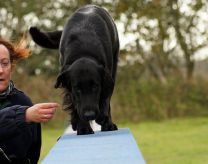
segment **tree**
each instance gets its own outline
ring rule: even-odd
[[[199,0],[191,1],[186,5],[189,9],[189,11],[182,11],[181,6],[182,8],[183,3],[182,1],[176,0],[171,0],[167,2],[170,9],[170,14],[172,18],[172,26],[174,27],[176,35],[177,40],[185,59],[186,65],[186,74],[187,80],[191,80],[193,76],[195,58],[193,57],[199,49],[201,49],[207,46],[208,45],[207,40],[208,33],[207,32],[207,28],[202,24],[204,23],[208,23],[207,21],[205,22],[201,22],[204,21],[200,18],[200,14],[202,12],[206,13],[208,9],[207,2],[202,0]],[[200,26],[204,26],[203,29],[199,30]],[[197,39],[203,40],[202,42]]]
[[[134,33],[135,39],[131,44],[128,52],[136,56],[140,56],[140,61],[152,74],[156,78],[163,82],[165,81],[165,77],[171,73],[179,70],[179,64],[178,62],[183,55],[186,65],[186,76],[187,80],[191,80],[194,69],[194,57],[199,49],[207,46],[207,20],[201,18],[200,14],[207,14],[207,4],[206,0],[194,0],[190,1],[174,0],[152,0],[148,1],[142,0],[136,0],[130,1],[121,0],[117,2],[116,13],[116,17],[125,24],[125,29],[126,33]],[[187,8],[187,12],[183,12],[184,8]],[[204,26],[199,30],[199,26]],[[199,38],[202,40],[199,42]]]
[[[38,0],[34,1],[20,0],[13,0],[9,1],[0,1],[0,36],[17,39],[19,37],[24,33],[27,33],[28,26],[37,26],[44,30],[51,31],[58,29],[62,29],[67,18],[79,7],[85,4],[93,3],[104,7],[109,10],[118,25],[123,24],[126,34],[134,34],[134,39],[120,52],[124,54],[121,59],[126,61],[130,60],[139,63],[139,69],[148,70],[157,79],[164,83],[166,83],[167,76],[175,72],[179,73],[179,62],[183,56],[185,62],[186,74],[187,79],[191,79],[193,74],[195,57],[198,51],[207,45],[208,35],[207,27],[208,21],[203,15],[207,15],[208,5],[206,0],[130,0],[117,0],[113,1],[103,0]],[[52,72],[58,69],[58,56],[57,51],[45,50],[41,49],[33,44],[31,41],[31,47],[33,47],[33,56],[31,58],[39,69],[44,70],[53,70]],[[29,72],[33,74],[36,71],[32,67],[29,62],[23,62]],[[56,64],[57,66],[53,69],[50,65],[44,64],[47,60],[52,65]],[[39,60],[34,58],[41,52],[42,56],[39,55]]]
[[[28,34],[28,30],[30,26],[37,26],[43,30],[52,31],[58,29],[62,29],[66,20],[72,13],[75,10],[80,6],[91,2],[91,0],[37,0],[33,1],[21,0],[13,0],[9,1],[0,1],[0,36],[13,40],[17,40],[23,36],[23,34]],[[30,60],[22,61],[17,67],[17,72],[19,69],[19,72],[26,71],[30,74],[36,74],[41,72],[48,72],[49,74],[53,74],[58,72],[58,52],[50,50],[42,49],[31,42],[31,47],[33,50],[33,54],[30,58]]]

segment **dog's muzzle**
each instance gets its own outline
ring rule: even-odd
[[[84,113],[84,117],[87,121],[94,120],[96,117],[96,113],[93,111],[88,111]]]
[[[82,112],[83,110],[83,116],[84,120],[88,121],[93,120],[95,120],[97,116],[98,112],[98,108],[94,107],[90,106],[92,107],[87,107],[83,108]]]

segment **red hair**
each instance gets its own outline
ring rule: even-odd
[[[21,59],[27,58],[31,53],[31,51],[28,47],[27,49],[27,43],[25,38],[24,37],[17,43],[12,43],[12,42],[2,38],[0,38],[0,44],[4,45],[8,50],[9,51],[10,59],[12,66],[14,66],[16,62],[20,60]]]

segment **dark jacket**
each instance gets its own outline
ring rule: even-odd
[[[41,142],[41,129],[40,124],[32,123],[27,123],[25,119],[25,112],[27,108],[33,105],[29,97],[24,94],[23,92],[18,90],[14,88],[11,94],[5,99],[0,100],[0,164],[6,163],[10,163],[6,160],[10,160],[16,164],[20,163],[22,164],[26,163],[37,164],[40,154]],[[10,159],[5,159],[8,157]]]

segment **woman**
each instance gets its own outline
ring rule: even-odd
[[[58,105],[57,103],[42,103],[33,105],[29,97],[27,96],[21,91],[16,88],[11,80],[11,72],[14,67],[16,62],[21,59],[28,57],[30,53],[30,50],[26,48],[24,40],[19,43],[20,44],[15,45],[10,42],[0,38],[0,163],[3,164],[11,163],[14,164],[37,164],[40,155],[41,141],[41,130],[40,123],[49,121],[53,116]]]

